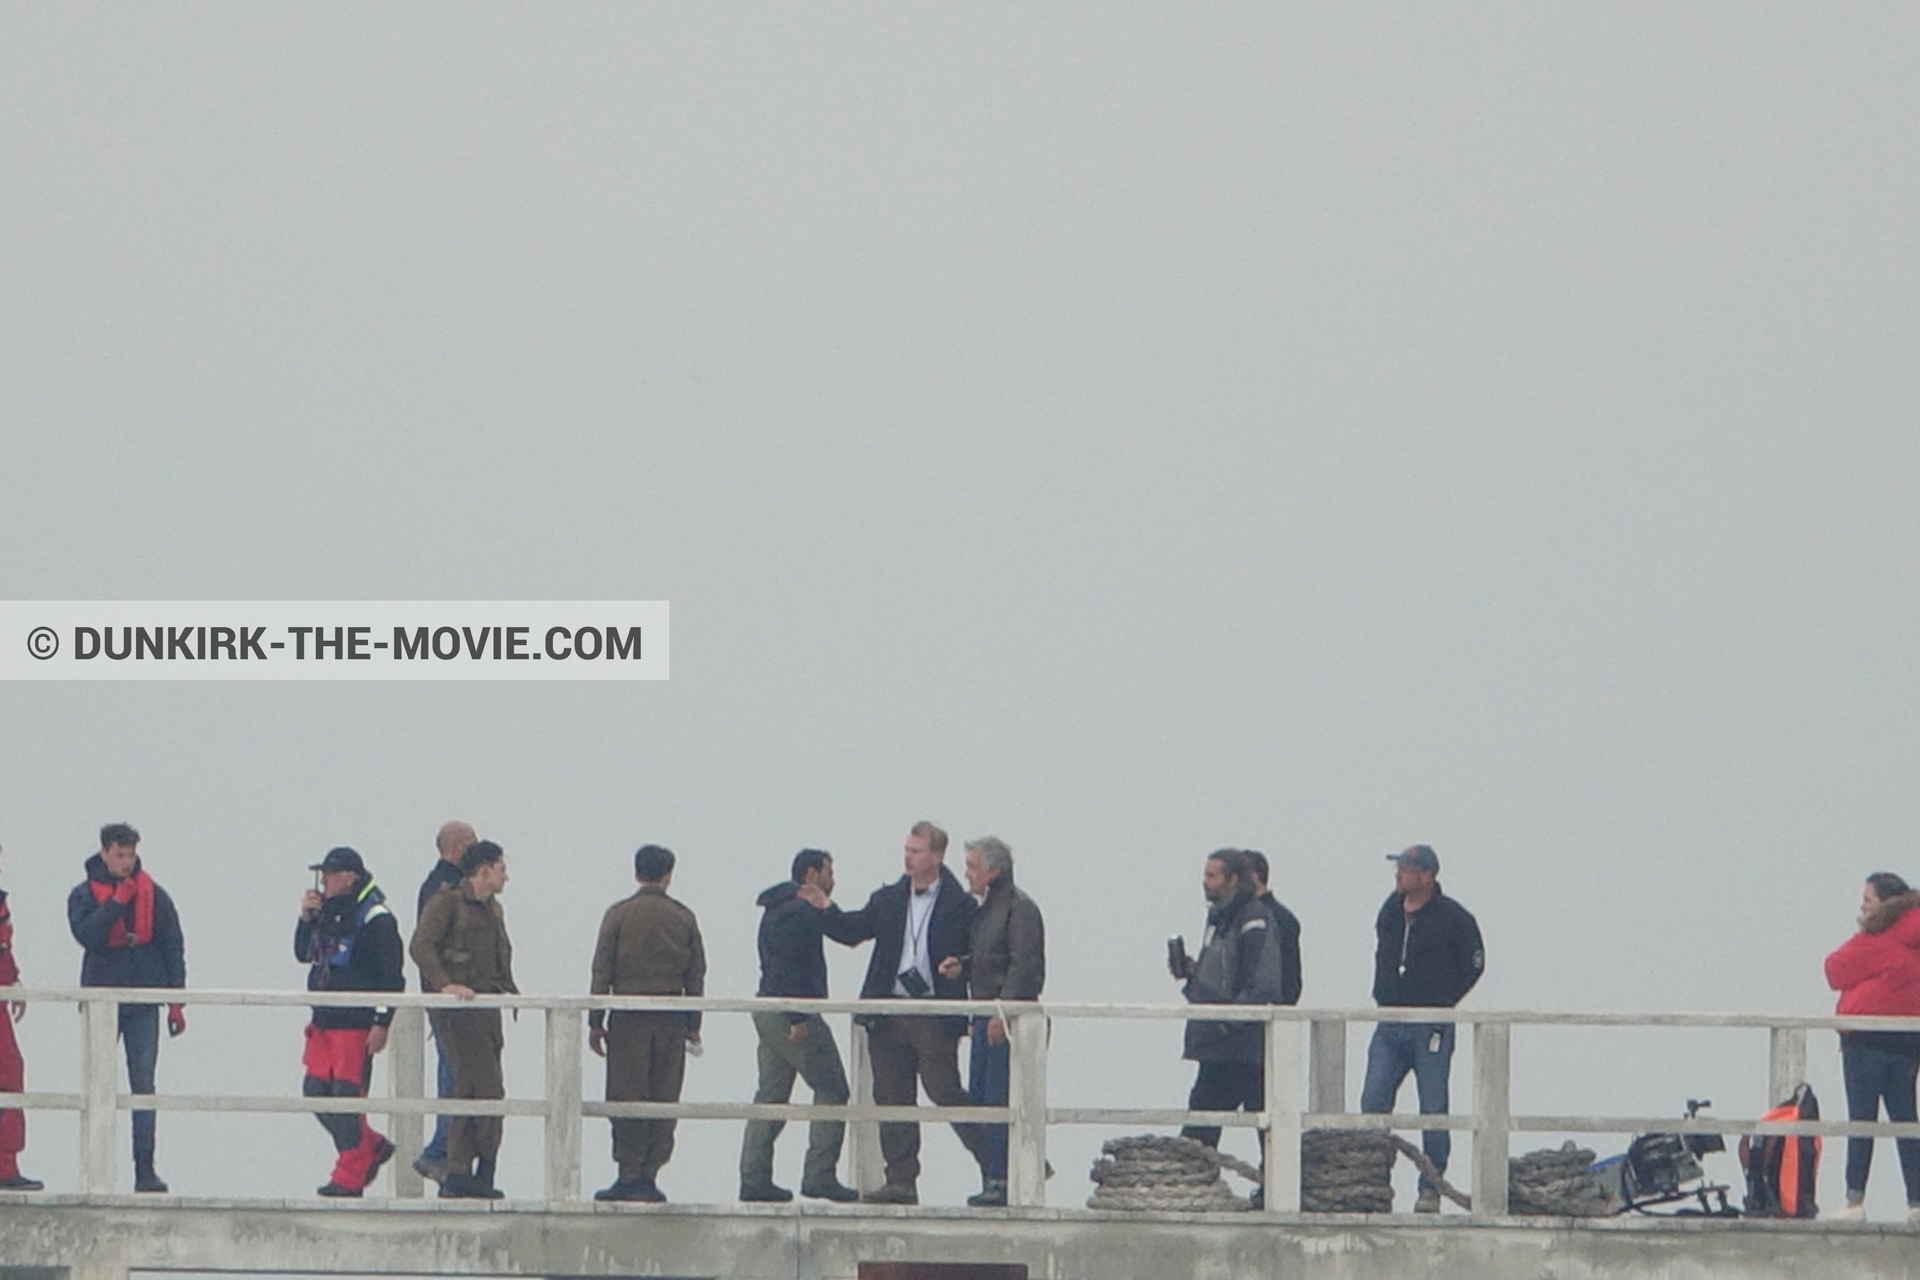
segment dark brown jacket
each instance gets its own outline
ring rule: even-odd
[[[703,996],[706,964],[702,939],[693,912],[655,885],[643,885],[636,893],[610,906],[603,918],[592,963],[592,994]],[[689,1031],[698,1031],[701,1019],[697,1013],[689,1015]],[[593,1025],[601,1025],[602,1010],[591,1013]]]
[[[473,896],[469,882],[464,880],[431,896],[422,912],[408,950],[421,971],[423,988],[436,992],[451,984],[465,985],[477,993],[519,993],[511,969],[512,949],[498,896],[483,902]]]
[[[972,922],[971,995],[978,999],[1032,1000],[1040,995],[1045,981],[1044,930],[1041,912],[1031,898],[1014,886],[1011,866],[997,876]]]

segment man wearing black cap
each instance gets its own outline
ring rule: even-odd
[[[304,891],[294,941],[295,956],[309,965],[307,987],[310,991],[404,991],[403,954],[397,923],[358,853],[350,847],[336,847],[310,869],[318,874],[319,888]],[[306,1032],[304,1096],[360,1097],[366,1095],[373,1055],[384,1049],[393,1012],[389,1008],[315,1006]],[[333,1138],[338,1155],[331,1177],[317,1192],[326,1197],[359,1197],[394,1151],[393,1143],[372,1128],[364,1115],[319,1112],[316,1117]]]
[[[1443,893],[1437,881],[1438,858],[1431,846],[1415,845],[1387,858],[1395,864],[1395,892],[1384,902],[1376,921],[1377,945],[1373,999],[1382,1007],[1452,1008],[1473,988],[1484,970],[1484,950],[1477,922],[1468,910]],[[1455,1028],[1451,1022],[1381,1022],[1370,1041],[1361,1101],[1362,1113],[1391,1114],[1399,1088],[1409,1071],[1416,1079],[1420,1114],[1448,1114],[1448,1087]],[[1450,1131],[1424,1131],[1422,1148],[1442,1174],[1450,1156]],[[1415,1212],[1439,1212],[1439,1192],[1422,1176]]]

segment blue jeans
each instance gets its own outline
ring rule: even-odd
[[[1455,1042],[1455,1026],[1450,1023],[1378,1023],[1369,1046],[1360,1109],[1367,1114],[1392,1113],[1399,1089],[1409,1071],[1415,1076],[1420,1114],[1447,1114],[1449,1110],[1449,1073]],[[1422,1133],[1422,1149],[1440,1173],[1446,1172],[1451,1146],[1449,1130],[1429,1130]],[[1429,1185],[1424,1175],[1419,1182],[1423,1188]]]
[[[987,1033],[988,1018],[976,1017],[971,1022],[971,1053],[969,1067],[969,1102],[976,1106],[1004,1106],[1008,1102],[1010,1090],[1010,1044],[1004,1041],[998,1045],[989,1044]],[[980,1154],[980,1165],[983,1179],[1006,1180],[1008,1167],[1008,1127],[1003,1124],[985,1124],[980,1127],[984,1135],[983,1149]]]
[[[1843,1077],[1851,1121],[1876,1121],[1883,1100],[1889,1121],[1911,1121],[1916,1119],[1916,1069],[1920,1064],[1920,1045],[1907,1033],[1848,1033],[1842,1033]],[[1848,1141],[1846,1167],[1846,1190],[1850,1201],[1864,1197],[1875,1143],[1871,1137],[1851,1137]],[[1920,1140],[1898,1139],[1897,1147],[1909,1205],[1920,1204]]]
[[[433,1134],[421,1153],[422,1158],[435,1161],[445,1161],[448,1157],[448,1142],[451,1117],[443,1115],[437,1117]],[[434,1036],[437,1058],[436,1096],[446,1098],[451,1096],[454,1086],[452,1066],[436,1031]]]
[[[118,1006],[118,1031],[123,1044],[128,1071],[129,1093],[137,1095],[154,1093],[160,1022],[158,1005],[123,1005]],[[150,1170],[153,1165],[156,1141],[155,1112],[151,1109],[132,1111],[132,1146],[136,1168]]]

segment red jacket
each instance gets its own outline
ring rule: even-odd
[[[1862,920],[1862,929],[1829,955],[1824,963],[1828,986],[1840,992],[1836,1013],[1847,1015],[1920,1016],[1920,909],[1920,893],[1909,892],[1886,900]]]

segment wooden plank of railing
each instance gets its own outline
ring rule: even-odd
[[[83,1025],[82,1092],[79,1183],[82,1194],[107,1195],[115,1191],[115,1166],[113,1151],[117,1122],[116,1109],[118,1005],[111,999],[89,999],[84,1005]]]
[[[1008,1204],[1018,1207],[1037,1207],[1045,1205],[1046,1130],[1048,1119],[1047,1096],[1047,1054],[1048,1024],[1044,1013],[1026,1012],[1006,1019],[1010,1050]]]
[[[582,1104],[583,1098],[581,1045],[584,1034],[582,1012],[574,1009],[550,1009],[546,1011],[546,1097],[545,1148],[546,1198],[551,1202],[567,1203],[581,1199]]]
[[[390,1027],[387,1064],[389,1094],[396,1099],[416,1101],[424,1097],[426,1070],[426,1012],[418,1007],[395,1008]],[[422,1149],[426,1127],[425,1117],[419,1112],[388,1110],[392,1125],[391,1139],[395,1144],[398,1158],[391,1161],[395,1194],[401,1198],[418,1199],[424,1195],[425,1180],[412,1166],[413,1154]]]

